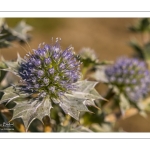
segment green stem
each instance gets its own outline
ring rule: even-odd
[[[83,67],[82,70],[82,79],[84,79],[88,70],[88,67]]]

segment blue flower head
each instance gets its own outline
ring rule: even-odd
[[[150,73],[146,66],[145,62],[139,61],[138,59],[130,58],[119,58],[114,65],[110,66],[105,70],[106,76],[108,79],[109,83],[111,83],[111,85],[115,86],[131,100],[134,101],[142,99],[143,97],[147,95],[150,90]]]
[[[46,44],[42,47],[40,47],[36,50],[34,50],[33,54],[29,54],[28,57],[25,57],[25,61],[20,64],[19,72],[18,72],[22,79],[22,82],[26,84],[26,86],[24,87],[20,87],[21,89],[19,90],[32,93],[38,93],[40,97],[44,97],[48,95],[50,95],[51,100],[52,99],[57,99],[62,95],[67,92],[74,90],[75,90],[76,86],[72,84],[78,81],[80,77],[80,63],[75,56],[75,54],[73,50],[73,47],[69,47],[65,50],[63,51],[60,46],[59,41],[59,39],[57,39],[55,44],[53,45],[48,45]]]

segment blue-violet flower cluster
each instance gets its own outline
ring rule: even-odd
[[[147,68],[145,63],[137,59],[131,58],[119,58],[114,65],[110,66],[105,70],[106,76],[108,79],[108,80],[110,83],[118,88],[120,92],[124,93],[130,100],[134,101],[142,99],[150,90],[150,73]]]
[[[19,73],[19,74],[22,78],[24,84],[25,82],[26,86],[22,86],[20,90],[25,92],[32,93],[38,93],[41,98],[46,96],[49,95],[52,100],[56,100],[57,99],[66,92],[73,91],[76,87],[72,84],[78,81],[80,77],[80,71],[79,73],[80,67],[80,63],[75,56],[74,52],[73,51],[73,47],[69,47],[65,50],[63,51],[60,46],[59,41],[59,39],[56,39],[56,43],[53,45],[49,45],[45,44],[42,49],[41,47],[40,47],[31,54],[29,53],[28,57],[25,57],[25,61],[20,64]]]

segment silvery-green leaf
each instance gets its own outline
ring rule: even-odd
[[[43,117],[47,115],[48,116],[50,117],[50,110],[52,107],[51,103],[49,99],[49,97],[44,98],[43,100],[25,101],[17,103],[15,107],[12,109],[14,110],[12,119],[10,120],[13,120],[17,118],[22,118],[23,121],[25,126],[26,130],[28,130],[28,128],[32,122],[33,120],[37,118],[38,119],[42,122]]]
[[[126,97],[125,98],[124,94],[120,94],[119,96],[120,100],[120,107],[123,114],[124,114],[126,110],[130,108],[130,104]]]
[[[15,35],[20,39],[23,41],[27,41],[29,37],[29,34],[28,36],[27,32],[32,30],[33,29],[32,26],[29,25],[24,22],[26,21],[22,21],[18,23],[16,27],[12,30],[13,35]]]
[[[47,115],[48,116],[50,117],[50,109],[53,108],[50,99],[49,101],[49,97],[46,97],[43,101],[40,107],[37,108],[36,113],[36,118],[40,120],[42,122],[43,117]]]
[[[79,120],[79,112],[82,111],[89,111],[84,103],[85,99],[81,98],[76,98],[75,95],[67,94],[66,93],[64,98],[63,96],[60,101],[60,104],[59,104],[62,109],[63,109],[66,114],[68,114],[74,118],[78,120]]]
[[[78,86],[79,87],[75,90],[77,91],[81,91],[85,93],[87,93],[96,86],[97,83],[98,85],[98,82],[92,81],[82,80],[84,81],[79,81],[74,84]]]
[[[92,81],[82,80],[84,81],[78,81],[76,84],[78,88],[77,87],[76,91],[74,91],[71,93],[77,97],[85,99],[103,99],[104,101],[104,98],[96,91],[94,87],[97,86],[95,85],[99,83],[98,82]]]
[[[64,104],[66,103],[60,102],[59,106],[62,108],[65,113],[71,116],[77,120],[79,120],[79,113],[77,109],[76,111],[76,108],[68,105],[68,103]],[[62,99],[62,101],[63,101],[63,100]]]
[[[79,114],[81,111],[90,112],[87,107],[87,105],[91,105],[95,107],[96,107],[95,103],[94,102],[95,99],[104,99],[104,98],[100,96],[98,92],[94,89],[95,86],[98,82],[83,80],[85,81],[79,81],[76,83],[77,87],[78,87],[76,91],[71,92],[70,94],[65,94],[60,100],[59,106],[63,109],[66,114],[68,114],[77,120],[79,120]]]
[[[100,108],[95,105],[94,100],[87,100],[83,102],[85,103],[84,104],[87,106],[92,106],[100,110]]]
[[[1,70],[8,71],[9,71],[13,73],[18,76],[18,70],[20,66],[20,63],[24,61],[26,61],[22,58],[21,58],[19,54],[17,54],[17,60],[12,62],[13,61],[7,61],[3,59],[3,62],[7,65],[5,66],[9,67]]]
[[[103,99],[103,97],[99,95],[95,95],[92,93],[94,93],[98,94],[94,91],[97,91],[93,89],[94,90],[89,91],[89,93],[79,92],[74,91],[71,93],[77,97],[75,98],[89,99]]]
[[[0,104],[6,102],[8,102],[9,100],[9,102],[19,97],[19,95],[18,94],[14,92],[14,88],[12,86],[10,87],[9,87],[1,91],[4,93],[4,94],[1,100],[0,99]]]
[[[8,104],[11,100],[12,101],[18,98],[25,98],[29,96],[29,94],[28,93],[24,93],[20,94],[16,92],[13,86],[11,86],[3,90],[1,90],[4,94],[1,100],[0,99],[0,104],[3,103],[7,102]]]
[[[23,42],[21,43],[28,41],[30,39],[30,35],[28,34],[27,33],[27,32],[32,30],[32,28],[29,24],[28,26],[24,21],[20,21],[22,22],[19,22],[17,26],[14,28],[9,28],[7,24],[5,23],[2,24],[0,30],[0,48],[3,48],[11,46],[13,44],[10,42],[16,41]]]
[[[30,95],[26,93],[22,93],[18,92],[16,88],[10,87],[2,91],[4,92],[4,96],[3,96],[1,101],[4,102],[8,102],[12,100],[14,100],[16,102],[16,106],[13,108],[14,112],[12,120],[16,118],[22,118],[23,121],[26,129],[28,129],[29,126],[33,120],[37,118],[38,119],[42,122],[42,118],[47,115],[50,117],[50,110],[52,107],[51,103],[51,99],[47,96],[47,97],[43,99],[35,98],[31,98],[29,102],[25,99],[23,98],[28,98],[29,96]],[[97,99],[103,99],[94,88],[95,86],[98,82],[90,81],[85,81],[80,81],[76,83],[78,87],[76,91],[74,91],[71,93],[67,94],[67,93],[58,100],[59,106],[63,109],[66,114],[68,114],[74,118],[78,120],[79,120],[79,113],[82,111],[90,112],[87,107],[87,105],[91,105],[96,107],[95,103],[94,105],[94,100]],[[18,98],[21,98],[21,100],[18,100]]]

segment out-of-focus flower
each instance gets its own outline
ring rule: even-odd
[[[91,65],[91,64],[94,65],[98,63],[98,59],[97,58],[94,50],[90,48],[82,48],[79,53],[79,54],[81,61],[82,62],[83,62],[84,67],[87,67]]]
[[[117,60],[115,64],[106,68],[105,72],[107,77],[110,84],[117,87],[120,92],[120,93],[124,93],[126,96],[128,98],[133,101],[136,101],[141,99],[145,96],[147,95],[150,90],[150,73],[146,66],[145,62],[139,61],[138,59],[126,58],[121,58]]]
[[[89,111],[86,105],[92,105],[96,107],[94,103],[94,99],[103,99],[99,94],[94,88],[98,82],[89,81],[85,80],[81,81],[80,78],[80,60],[79,62],[73,50],[73,47],[69,47],[63,51],[60,46],[60,39],[56,39],[56,44],[52,45],[43,44],[43,47],[39,46],[37,50],[33,50],[32,54],[29,52],[23,60],[19,55],[17,62],[5,62],[8,67],[6,70],[14,73],[21,78],[21,83],[17,85],[14,85],[4,90],[4,94],[0,102],[8,102],[14,100],[18,104],[12,109],[14,110],[13,119],[21,117],[22,118],[26,128],[27,129],[32,121],[36,118],[42,121],[43,117],[46,115],[50,116],[50,110],[52,107],[52,103],[58,104],[64,111],[67,114],[78,120],[79,118],[79,113],[82,111]],[[23,100],[27,98],[29,100]]]
[[[88,58],[92,60],[93,61],[95,61],[97,58],[94,50],[90,48],[86,47],[88,48],[85,47],[81,49],[79,53],[79,55],[80,55],[82,59],[88,59]]]

